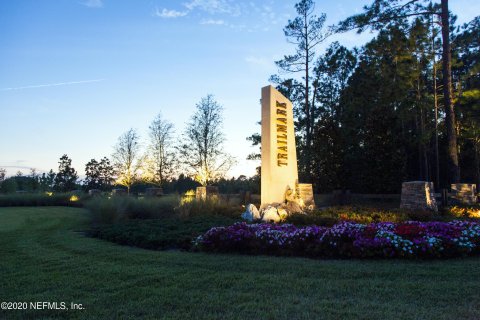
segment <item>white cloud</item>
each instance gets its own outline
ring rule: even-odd
[[[192,10],[197,9],[213,14],[221,13],[222,14],[229,14],[235,16],[237,16],[241,14],[240,6],[239,5],[226,0],[192,0],[184,4],[187,9],[191,11]]]
[[[103,0],[87,0],[81,3],[84,5],[90,8],[99,8],[103,7]]]
[[[202,19],[200,22],[200,24],[205,25],[224,25],[226,21],[222,20],[206,19]]]
[[[265,67],[270,67],[272,64],[270,60],[269,62],[266,58],[262,57],[259,57],[251,55],[245,58],[245,60],[248,64]]]
[[[157,8],[156,9],[155,16],[163,18],[176,18],[186,16],[188,13],[188,11],[183,11],[169,10],[165,8],[161,11]]]

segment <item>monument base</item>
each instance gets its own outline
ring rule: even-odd
[[[296,187],[298,196],[302,201],[304,206],[307,208],[312,208],[312,210],[315,206],[315,203],[313,189],[313,185],[311,184],[302,183],[298,183]]]

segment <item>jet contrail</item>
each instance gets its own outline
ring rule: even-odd
[[[48,84],[35,85],[19,87],[4,88],[0,89],[0,91],[20,90],[23,89],[39,88],[46,87],[61,86],[66,85],[79,84],[86,83],[99,82],[104,80],[106,79],[93,79],[93,80],[73,81],[69,82],[65,82]]]

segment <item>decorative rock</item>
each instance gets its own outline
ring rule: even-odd
[[[302,213],[303,211],[301,203],[293,201],[289,201],[285,206],[284,204],[284,209],[290,213]],[[300,200],[301,202],[301,199]]]
[[[277,211],[278,215],[280,218],[280,220],[284,220],[289,214],[289,213],[286,209],[282,208],[278,208]]]
[[[276,208],[272,206],[269,206],[264,209],[263,209],[261,214],[262,218],[263,221],[268,222],[278,222],[282,219],[281,218],[278,212],[277,208]]]
[[[251,221],[261,219],[260,214],[258,210],[255,205],[251,204],[249,204],[246,206],[246,210],[241,216],[244,220]]]
[[[285,193],[285,201],[289,202],[293,202],[298,200],[297,199],[296,195],[292,189],[291,188],[287,188],[287,191]]]
[[[289,213],[298,213],[304,211],[301,209],[305,206],[303,201],[294,190],[288,188],[285,195],[286,205],[282,205],[282,208],[287,209],[285,210]]]
[[[408,209],[413,210],[432,210],[436,212],[438,211],[434,193],[433,183],[424,181],[411,181],[402,183],[402,190],[400,208]]]

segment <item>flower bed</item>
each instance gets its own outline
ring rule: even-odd
[[[472,255],[480,252],[480,224],[476,222],[463,221],[441,222],[411,222],[393,223],[385,222],[366,224],[362,224],[350,222],[342,222],[330,227],[309,226],[305,227],[296,227],[291,224],[255,224],[239,223],[226,227],[215,227],[196,239],[196,247],[201,250],[213,252],[235,252],[253,254],[289,255],[315,257],[360,258],[374,257],[383,258],[442,258]]]

